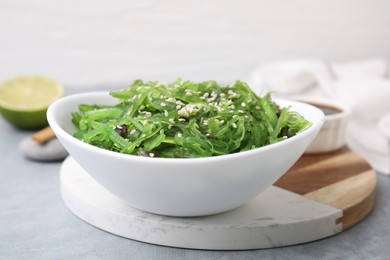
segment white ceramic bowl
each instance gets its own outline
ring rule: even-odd
[[[49,124],[61,142],[71,155],[92,177],[113,194],[139,209],[153,213],[172,216],[198,216],[219,213],[239,207],[274,183],[279,178],[296,162],[316,135],[322,125],[324,116],[321,110],[307,104],[290,101],[277,100],[278,105],[284,106],[290,106],[314,124],[309,129],[295,136],[281,142],[260,148],[240,153],[204,158],[182,159],[141,157],[113,152],[93,146],[76,139],[72,135],[76,130],[71,121],[71,112],[78,111],[78,105],[82,103],[91,104],[114,104],[119,102],[104,92],[95,92],[68,96],[55,102],[49,107],[47,115]]]
[[[325,114],[324,123],[316,137],[308,147],[304,153],[311,154],[316,154],[333,152],[342,148],[346,145],[346,132],[348,124],[350,113],[350,108],[345,104],[333,99],[325,98],[295,98],[295,100],[311,104],[324,109],[330,112]]]

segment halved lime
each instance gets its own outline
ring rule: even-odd
[[[63,88],[59,83],[52,79],[41,76],[20,76],[8,80],[1,84],[0,85],[0,112],[4,117],[7,120],[18,128],[27,129],[35,129],[43,127],[47,125],[46,112],[49,105],[58,98],[62,97],[64,93]]]

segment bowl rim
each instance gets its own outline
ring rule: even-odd
[[[61,127],[56,116],[61,107],[73,100],[79,98],[86,98],[107,96],[107,99],[110,98],[109,91],[93,91],[69,95],[61,98],[53,102],[49,107],[47,111],[47,119],[50,126],[56,134],[65,139],[69,142],[81,147],[92,152],[124,159],[129,160],[152,163],[154,162],[172,164],[206,163],[224,161],[231,159],[238,159],[275,149],[279,147],[303,138],[311,134],[316,131],[319,131],[325,120],[325,116],[322,110],[310,104],[294,100],[277,98],[271,98],[277,104],[283,103],[290,106],[303,106],[308,108],[315,112],[319,117],[317,121],[313,123],[311,127],[296,135],[276,143],[253,149],[247,151],[228,154],[215,156],[195,158],[177,158],[145,157],[134,155],[120,153],[95,146],[84,142],[76,138]]]

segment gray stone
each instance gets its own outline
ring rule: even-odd
[[[45,162],[54,161],[58,161],[62,160],[68,156],[68,153],[62,145],[57,138],[51,140],[44,144],[39,144],[31,139],[31,137],[25,139],[20,143],[19,148],[20,151],[26,158],[37,161],[47,161]]]

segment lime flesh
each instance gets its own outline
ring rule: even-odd
[[[40,76],[24,76],[11,79],[5,82],[0,85],[0,112],[6,120],[18,128],[27,129],[36,129],[41,128],[47,125],[46,112],[49,105],[57,99],[63,96],[63,89],[61,85],[52,79]]]

